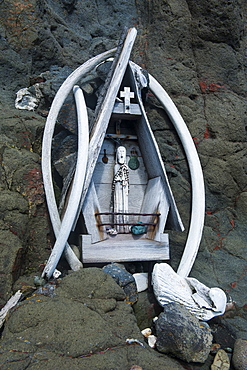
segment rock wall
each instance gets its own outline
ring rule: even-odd
[[[135,25],[138,30],[138,37],[133,52],[132,59],[146,69],[160,82],[173,99],[188,126],[200,156],[205,178],[206,198],[206,216],[203,238],[198,256],[191,275],[208,285],[217,285],[226,290],[237,303],[237,309],[231,323],[244,331],[246,315],[246,297],[244,293],[247,280],[246,259],[246,215],[247,204],[246,181],[246,94],[247,84],[245,72],[246,26],[246,2],[242,0],[219,1],[213,0],[202,1],[182,0],[131,0],[127,2],[119,0],[61,0],[57,1],[49,0],[6,0],[0,3],[0,81],[2,88],[0,94],[1,124],[0,155],[1,165],[0,196],[1,200],[0,237],[1,247],[0,270],[0,304],[4,303],[11,293],[12,285],[20,274],[39,270],[47,257],[52,243],[52,235],[47,213],[42,185],[40,162],[42,133],[45,123],[45,116],[59,83],[48,82],[44,87],[46,94],[42,106],[34,112],[21,111],[14,108],[15,93],[20,89],[32,85],[41,74],[53,68],[59,70],[63,67],[76,68],[90,57],[115,46],[124,27]],[[188,231],[191,193],[189,173],[183,150],[174,130],[162,109],[150,95],[147,108],[151,125],[158,141],[176,201],[184,223]],[[186,230],[183,234],[171,232],[171,264],[177,267],[186,239]]]

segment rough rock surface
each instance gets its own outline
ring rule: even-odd
[[[0,226],[0,305],[4,304],[11,294],[12,285],[20,274],[40,271],[54,242],[45,204],[40,167],[41,140],[47,112],[60,83],[57,78],[49,77],[67,68],[73,70],[90,57],[115,46],[124,26],[137,25],[138,35],[131,58],[150,72],[164,87],[174,100],[190,130],[201,160],[205,179],[206,197],[206,216],[202,244],[191,275],[209,286],[219,286],[228,292],[236,303],[236,309],[226,314],[225,319],[236,332],[238,337],[247,339],[246,285],[247,281],[246,260],[247,175],[246,170],[246,100],[247,82],[245,72],[246,29],[246,0],[196,0],[173,0],[102,1],[90,0],[80,1],[28,0],[6,0],[0,2],[0,112],[0,195],[1,199]],[[158,102],[149,95],[147,110],[152,128],[159,144],[174,195],[186,229],[184,233],[170,232],[171,262],[174,269],[178,265],[185,242],[188,228],[191,194],[189,173],[183,150],[171,124]],[[44,83],[43,92],[46,97],[37,111],[31,112],[16,110],[14,104],[16,93],[19,89],[32,86],[35,82]],[[39,80],[42,72],[46,81]]]
[[[247,368],[247,340],[239,339],[237,339],[235,343],[234,348],[232,359],[232,362],[236,370],[243,370]]]
[[[44,192],[43,188],[41,171],[40,166],[41,140],[45,119],[26,111],[18,111],[18,115],[7,107],[1,118],[0,133],[0,158],[1,164],[0,171],[1,175],[0,188],[0,241],[1,245],[0,264],[0,305],[4,304],[10,296],[12,292],[12,286],[15,281],[23,271],[24,265],[29,266],[29,271],[37,271],[44,262],[48,255],[50,227],[48,223]]]
[[[180,370],[184,369],[179,363],[150,349],[145,343],[136,322],[135,316],[130,305],[124,302],[125,294],[122,288],[107,274],[100,269],[94,268],[88,268],[69,275],[63,279],[51,297],[36,293],[18,305],[10,315],[3,331],[3,338],[0,344],[0,366],[2,370],[13,369],[33,369],[87,369],[104,370],[115,369],[128,370],[134,365],[138,365],[144,369],[152,369],[154,363],[156,369],[169,369]],[[129,345],[126,339],[134,339]]]
[[[103,271],[111,276],[116,282],[120,287],[122,287],[125,293],[126,297],[125,299],[127,303],[133,304],[138,301],[138,296],[136,283],[134,278],[132,274],[127,271],[124,266],[124,265],[112,263],[107,265],[103,267]]]
[[[205,323],[201,322],[183,306],[176,303],[166,304],[163,311],[155,322],[156,333],[157,339],[156,346],[159,351],[163,353],[170,354],[186,362],[197,362],[204,363],[207,359],[210,352],[213,337],[209,326]]]

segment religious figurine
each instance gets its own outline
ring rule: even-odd
[[[113,189],[113,206],[114,213],[128,213],[128,205],[129,183],[129,174],[128,167],[126,164],[126,148],[123,146],[118,146],[116,153],[116,163],[114,168]],[[126,224],[128,221],[128,215],[123,214],[121,215],[115,215],[114,219],[114,223],[119,224],[119,223]],[[129,225],[116,225],[116,230],[120,233],[129,233]]]

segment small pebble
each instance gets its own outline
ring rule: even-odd
[[[147,338],[149,347],[151,348],[155,348],[157,339],[157,337],[153,335],[149,335]]]
[[[146,328],[142,330],[141,333],[142,333],[144,337],[147,337],[151,335],[152,334],[152,330],[150,328]]]
[[[220,349],[219,350],[216,354],[212,365],[211,366],[211,370],[229,370],[230,368],[230,362],[229,358],[227,354],[224,350]]]
[[[44,286],[46,284],[46,280],[43,278],[39,276],[34,276],[34,282],[35,286]]]
[[[210,350],[212,353],[216,354],[217,352],[221,347],[221,345],[217,343],[213,343]]]

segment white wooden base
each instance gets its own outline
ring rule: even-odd
[[[134,236],[134,235],[119,234],[115,236],[111,236],[107,239],[93,244],[91,242],[91,235],[81,235],[82,259],[82,263],[93,263],[116,262],[141,261],[169,260],[169,247],[168,234],[163,233],[161,236],[161,242],[154,241],[143,237]]]

